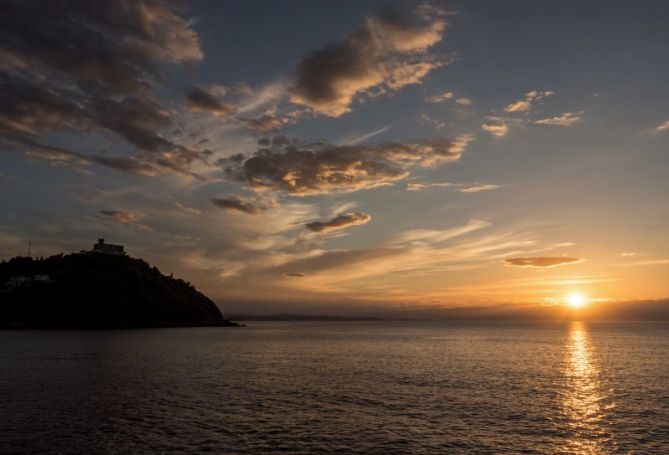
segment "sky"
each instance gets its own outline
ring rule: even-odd
[[[551,307],[565,304],[566,296],[577,292],[599,306],[655,301],[667,306],[669,294],[669,118],[668,3],[656,1],[479,1],[475,2],[345,1],[159,1],[9,1],[0,4],[0,258],[31,253],[41,256],[89,249],[99,236],[124,246],[129,253],[191,282],[228,312],[253,313],[407,314],[442,309]]]

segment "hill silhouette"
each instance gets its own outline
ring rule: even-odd
[[[232,326],[237,325],[224,318],[216,304],[184,280],[163,275],[160,271],[143,260],[121,255],[112,255],[84,252],[75,254],[51,256],[45,259],[35,259],[28,257],[17,257],[0,263],[0,328],[119,328],[142,327],[206,326]]]

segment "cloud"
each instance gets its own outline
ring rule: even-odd
[[[509,129],[507,125],[502,123],[496,124],[485,124],[481,125],[481,128],[496,137],[503,137],[507,134]]]
[[[488,266],[493,261],[531,243],[525,237],[513,233],[473,237],[475,232],[490,226],[489,221],[471,220],[466,224],[441,230],[410,230],[390,237],[366,248],[349,250],[340,249],[315,251],[311,254],[285,262],[275,268],[265,271],[266,276],[270,274],[279,275],[308,270],[309,279],[300,285],[319,292],[342,292],[346,295],[378,295],[375,285],[383,287],[384,297],[395,300],[399,297],[395,290],[407,294],[413,292],[425,299],[426,291],[424,277],[432,277],[440,283],[446,272]],[[439,295],[442,290],[431,287],[431,295]]]
[[[445,91],[434,95],[433,95],[426,97],[425,100],[426,101],[430,103],[440,103],[449,100],[453,99],[455,95],[452,91],[448,90]]]
[[[138,2],[127,0],[92,4],[85,2],[11,2],[0,5],[0,37],[4,64],[0,64],[0,136],[15,150],[25,152],[43,146],[45,153],[50,145],[41,143],[50,132],[97,134],[101,144],[108,142],[108,136],[121,138],[157,167],[186,173],[190,163],[199,157],[196,152],[175,143],[160,133],[171,125],[173,112],[165,108],[151,93],[154,83],[164,81],[168,65],[197,62],[203,58],[198,39],[188,20],[181,17],[175,3],[164,1]],[[80,159],[72,155],[71,163]]]
[[[303,277],[307,276],[303,273],[297,272],[294,272],[290,273],[285,273],[285,276],[290,277]]]
[[[425,100],[430,103],[439,103],[454,99],[455,103],[461,106],[468,106],[473,104],[473,100],[467,97],[463,97],[455,98],[454,92],[447,89],[446,91],[433,95],[426,97]]]
[[[187,105],[190,110],[196,112],[206,112],[215,116],[227,116],[236,112],[236,107],[223,103],[218,98],[225,95],[227,91],[224,86],[214,85],[207,87],[200,85],[194,85],[189,90],[187,96]]]
[[[191,161],[195,156],[195,152],[179,145],[162,136],[158,131],[169,127],[171,123],[171,112],[161,106],[157,100],[144,94],[140,96],[129,96],[117,102],[109,99],[98,99],[90,100],[88,115],[93,127],[102,128],[117,134],[140,150],[156,154],[157,159],[171,156],[181,158],[185,163]]]
[[[113,223],[115,228],[122,226],[131,228],[136,231],[138,230],[149,233],[153,233],[154,229],[147,225],[139,223],[139,220],[144,217],[144,214],[138,211],[114,210],[100,210],[91,218]]]
[[[504,108],[504,111],[510,113],[525,112],[530,110],[532,106],[533,102],[540,100],[549,96],[551,96],[555,93],[551,91],[539,91],[533,90],[526,93],[525,98],[512,103],[508,105]]]
[[[621,251],[620,256],[627,257],[632,257],[637,255],[639,253],[634,252],[630,252],[626,251],[628,252],[622,252]]]
[[[359,143],[364,142],[371,138],[384,133],[390,130],[392,126],[390,124],[372,131],[362,135],[350,138],[344,141],[344,145],[355,145]]]
[[[476,193],[484,191],[488,191],[497,189],[501,186],[497,185],[491,184],[480,184],[482,185],[467,186],[469,187],[460,188],[459,191],[465,193]]]
[[[427,183],[411,182],[407,184],[407,191],[420,191],[424,189],[436,187],[450,187],[457,186],[457,184],[447,182],[437,183]]]
[[[249,158],[239,155],[218,161],[228,176],[256,191],[278,191],[296,196],[300,196],[338,192],[349,192],[381,186],[406,178],[409,174],[409,169],[416,166],[429,167],[445,162],[449,162],[458,160],[472,136],[462,136],[452,141],[438,139],[409,143],[394,143],[338,146],[319,143],[313,144],[301,144],[278,135],[266,148],[262,148]]]
[[[547,118],[541,119],[534,121],[535,124],[557,126],[569,126],[581,120],[581,113],[567,112],[560,115],[551,118]]]
[[[137,157],[106,155],[87,155],[61,148],[44,145],[26,138],[22,138],[17,142],[8,141],[0,143],[0,150],[11,151],[21,150],[25,157],[45,162],[54,166],[73,166],[77,169],[81,170],[93,163],[108,167],[115,170],[150,177],[174,171],[176,169],[170,169]],[[185,170],[177,169],[177,171],[192,175]]]
[[[481,124],[481,128],[496,137],[503,137],[507,135],[509,131],[509,125],[515,126],[526,125],[532,123],[540,125],[555,126],[570,126],[582,120],[582,112],[566,112],[558,116],[534,120],[523,118],[517,118],[493,116],[488,117],[489,123]],[[553,92],[538,92],[534,91],[528,93],[528,98],[517,102],[506,107],[505,111],[513,113],[525,111],[530,109],[532,101],[548,96],[552,95]]]
[[[281,99],[285,96],[287,88],[285,82],[273,82],[254,90],[250,90],[246,87],[247,98],[242,101],[238,108],[237,112],[240,114],[249,115],[258,113],[274,106],[279,103]]]
[[[500,188],[500,185],[488,184],[468,184],[444,182],[436,183],[424,183],[412,182],[407,185],[407,191],[420,191],[428,188],[441,187],[450,187],[457,188],[459,192],[468,193],[475,193],[484,191],[488,191]]]
[[[407,85],[419,83],[433,69],[443,65],[426,55],[427,50],[441,40],[446,26],[442,11],[438,8],[424,4],[413,8],[412,12],[387,9],[372,17],[341,41],[327,44],[320,49],[310,52],[297,64],[297,78],[290,90],[290,102],[308,107],[317,113],[333,117],[338,117],[350,111],[354,99],[361,94],[375,95],[398,90]]]
[[[129,0],[118,0],[92,5],[86,3],[54,2],[33,4],[29,1],[15,1],[4,4],[2,14],[2,40],[5,53],[33,70],[37,68],[53,70],[75,82],[77,86],[119,94],[134,93],[147,88],[147,76],[153,79],[163,77],[163,62],[185,63],[202,60],[203,56],[196,33],[190,27],[189,21],[180,17],[172,2],[162,1],[137,2]]]
[[[113,156],[93,156],[88,158],[94,162],[121,172],[126,172],[134,174],[152,177],[165,172],[165,170],[152,163],[141,160],[133,157]]]
[[[441,121],[431,117],[426,114],[421,114],[420,121],[421,124],[431,125],[434,129],[439,130],[447,126],[446,122]]]
[[[563,257],[523,257],[509,258],[505,260],[508,265],[526,267],[547,268],[570,264],[578,263],[583,261],[583,259],[561,256]]]
[[[260,213],[262,209],[256,205],[248,201],[239,198],[233,197],[228,198],[212,198],[211,201],[214,205],[220,208],[229,210],[238,211],[248,214],[254,215]]]
[[[659,125],[655,128],[656,132],[662,132],[668,130],[669,130],[669,120]]]
[[[310,231],[320,233],[326,233],[331,231],[343,229],[352,226],[356,226],[366,224],[372,219],[370,215],[358,212],[348,212],[339,215],[330,220],[322,222],[318,221],[308,223],[304,226]]]
[[[238,117],[238,120],[242,121],[248,129],[265,134],[278,130],[284,125],[285,121],[273,114],[264,114],[256,118],[252,118]]]
[[[385,242],[389,245],[398,245],[419,242],[432,244],[436,244],[488,227],[492,225],[488,221],[472,219],[467,222],[467,224],[448,229],[438,230],[413,229],[394,236]]]
[[[99,213],[105,217],[121,223],[131,223],[136,221],[140,217],[137,213],[118,210],[100,210]]]

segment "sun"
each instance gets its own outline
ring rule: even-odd
[[[587,303],[587,298],[582,294],[578,292],[573,292],[566,296],[565,300],[568,306],[572,308],[577,309],[584,307]]]

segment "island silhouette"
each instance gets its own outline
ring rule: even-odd
[[[103,239],[99,239],[92,249],[78,253],[55,255],[47,258],[15,257],[0,264],[0,328],[55,328],[78,329],[208,326],[238,326],[223,316],[217,305],[187,281],[162,274],[158,268],[141,259],[128,256],[123,246],[105,243]]]

